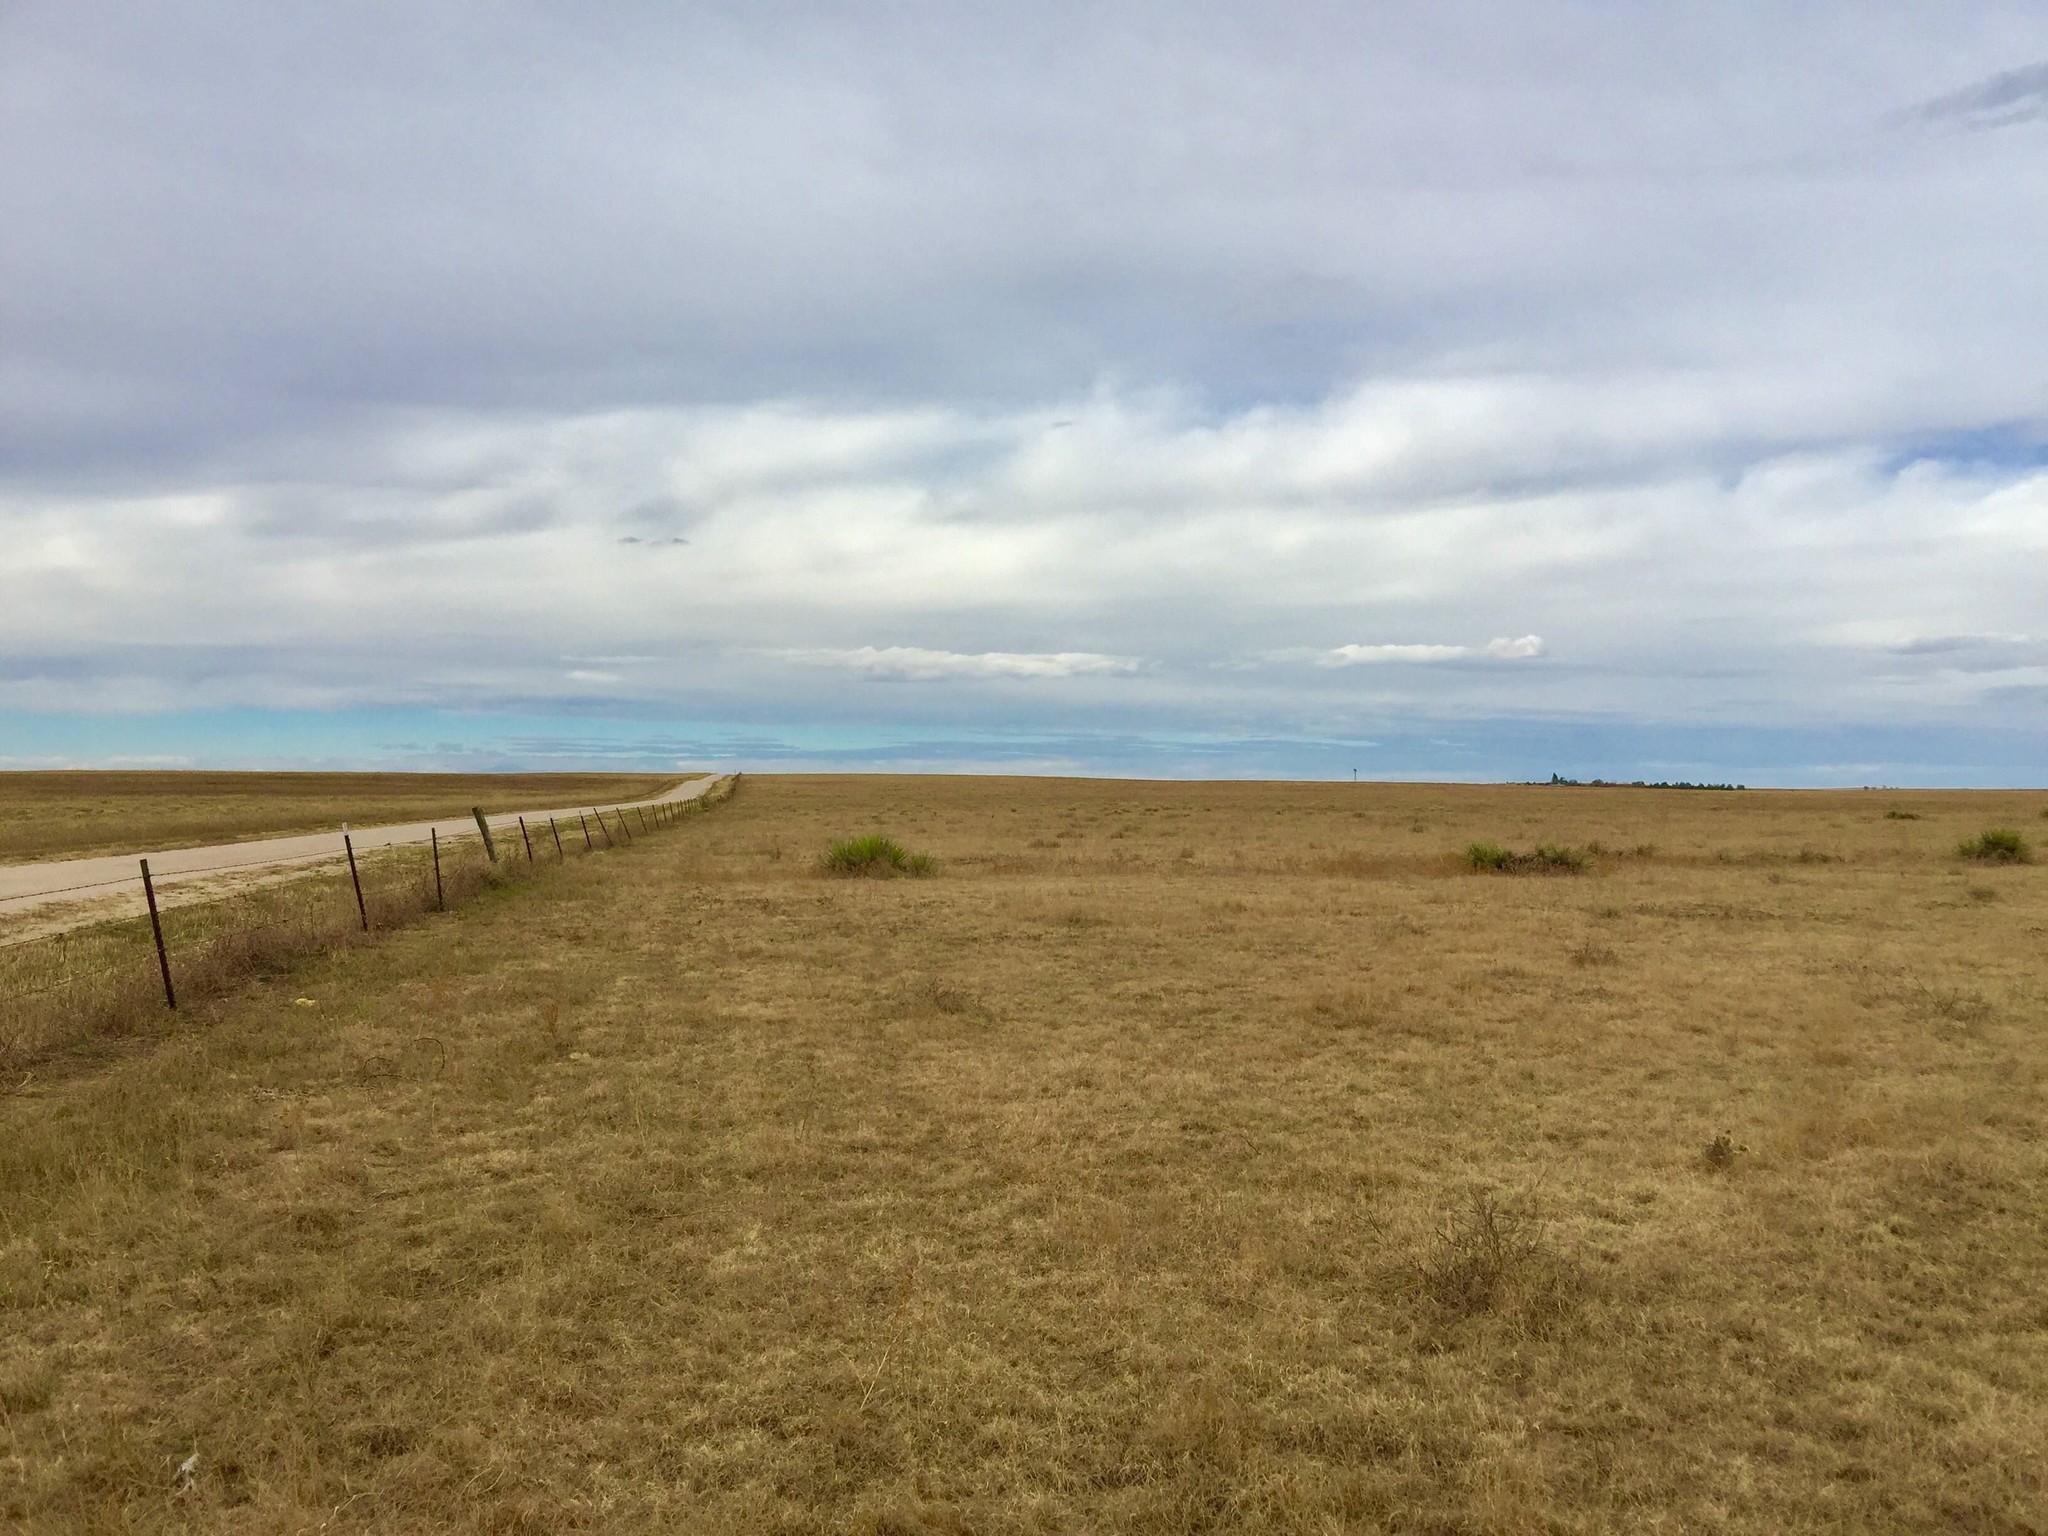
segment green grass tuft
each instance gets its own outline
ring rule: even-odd
[[[2031,861],[2031,849],[2018,832],[2007,829],[1994,828],[1986,830],[1974,839],[1966,839],[1958,845],[1957,853],[1960,857],[1987,862],[2010,863],[2025,863]]]
[[[1590,858],[1586,850],[1560,845],[1544,844],[1527,853],[1518,853],[1491,842],[1476,842],[1467,846],[1464,853],[1465,862],[1473,871],[1505,873],[1583,873],[1590,867]]]
[[[936,874],[936,861],[927,853],[911,853],[893,839],[876,833],[842,840],[832,845],[824,857],[823,865],[827,872],[840,875],[885,877],[899,874],[920,877]]]

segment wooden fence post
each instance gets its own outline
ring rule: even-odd
[[[549,822],[550,830],[553,837],[558,854],[558,862],[563,860],[564,856],[559,832],[554,817],[550,815]]]
[[[532,847],[523,815],[520,815],[518,819],[526,854],[529,864],[534,862]]]
[[[430,826],[430,837],[432,845],[433,865],[436,884],[437,908],[442,911],[446,910],[441,864],[438,848],[438,829]]]
[[[586,843],[586,851],[591,851],[593,845],[589,830],[587,817],[579,812],[579,820]]]
[[[141,871],[159,966],[168,1008],[175,1011],[176,1005],[175,996],[148,859],[140,860]]]
[[[636,806],[636,816],[639,820],[643,834],[647,831],[647,824],[644,811]]]
[[[363,931],[367,933],[369,929],[366,907],[350,835],[344,827],[344,839],[346,851]]]
[[[490,861],[496,863],[498,858],[492,836],[482,808],[476,805],[473,809],[473,815],[482,837]]]
[[[592,815],[598,820],[600,831],[604,834],[608,848],[613,847],[614,842],[600,810],[593,808]]]
[[[629,845],[633,840],[631,831],[623,814],[623,809],[614,810],[620,822],[621,832]]]

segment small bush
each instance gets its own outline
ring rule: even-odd
[[[833,845],[826,853],[823,863],[826,871],[835,874],[853,876],[886,877],[895,875],[928,876],[936,872],[936,862],[929,854],[908,852],[901,844],[885,836],[873,834],[843,840]]]
[[[1568,1325],[1579,1306],[1583,1277],[1548,1241],[1542,1224],[1533,1211],[1510,1204],[1491,1194],[1478,1194],[1463,1207],[1447,1213],[1435,1232],[1431,1250],[1417,1267],[1421,1293],[1441,1321],[1452,1323],[1490,1313],[1502,1313],[1520,1331],[1536,1337],[1554,1333]]]
[[[1986,862],[2009,863],[2023,863],[2031,861],[2031,850],[2019,833],[2008,829],[1995,828],[1986,830],[1976,838],[1963,841],[1958,846],[1957,852],[1960,857]]]
[[[1467,846],[1463,857],[1473,871],[1505,873],[1582,873],[1589,867],[1590,861],[1587,851],[1567,846],[1544,844],[1527,853],[1518,853],[1494,843],[1476,842]]]
[[[1491,1310],[1514,1278],[1535,1259],[1541,1250],[1540,1231],[1527,1213],[1510,1208],[1491,1195],[1477,1195],[1467,1208],[1449,1213],[1436,1230],[1432,1251],[1421,1267],[1422,1286],[1432,1302],[1451,1315],[1469,1316]]]
[[[1702,1150],[1702,1160],[1710,1170],[1721,1172],[1733,1167],[1738,1154],[1747,1151],[1746,1147],[1736,1143],[1728,1133],[1723,1130],[1706,1143]]]
[[[1897,809],[1889,809],[1884,813],[1885,819],[1900,821],[1914,821],[1922,819],[1919,813]]]

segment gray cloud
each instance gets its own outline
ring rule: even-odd
[[[1991,130],[2048,118],[2048,61],[2020,69],[2005,71],[1968,87],[1923,103],[1902,114],[1903,120],[1934,124],[1952,124],[1975,130]]]

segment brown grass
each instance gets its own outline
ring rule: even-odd
[[[1916,823],[1883,819],[1901,796],[770,778],[634,858],[573,863],[543,892],[487,903],[251,985],[110,1065],[34,1080],[0,1098],[0,1525],[54,1531],[2040,1531],[2046,1499],[2048,1251],[2040,935],[2048,923],[2048,870],[1959,866],[1960,833],[2034,812],[2039,796],[1911,796]],[[1570,882],[1471,879],[1458,852],[1473,839],[1657,847]],[[846,830],[879,824],[938,858],[931,881],[831,881],[816,860]]]
[[[271,773],[56,771],[0,773],[0,863],[18,863],[120,851],[194,846],[334,828],[344,823],[364,827],[458,817],[480,802],[491,812],[650,798],[674,784],[681,775],[568,774]]]

